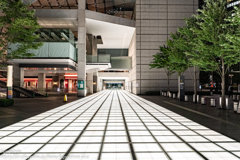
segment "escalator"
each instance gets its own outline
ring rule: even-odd
[[[29,98],[40,97],[45,97],[44,95],[34,92],[18,86],[13,85],[13,91],[14,91],[23,95]],[[7,87],[7,83],[3,81],[0,80],[0,87],[5,88]]]

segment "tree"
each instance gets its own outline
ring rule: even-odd
[[[183,27],[178,29],[179,35],[182,35],[178,37],[175,41],[175,46],[176,44],[179,49],[180,47],[180,50],[184,51],[184,56],[185,54],[184,60],[185,58],[184,64],[185,62],[187,66],[188,65],[189,72],[191,77],[193,81],[194,87],[194,93],[195,97],[194,98],[196,103],[197,101],[197,71],[198,73],[197,67],[199,67],[200,66],[196,66],[193,62],[192,64],[192,58],[194,57],[190,56],[195,53],[197,53],[196,47],[192,44],[194,44],[193,42],[197,36],[191,29],[192,28],[199,28],[196,22],[197,22],[197,19],[193,17],[189,17],[191,18],[185,19],[186,23],[187,24]],[[193,75],[192,72],[190,70],[190,67],[193,67]]]
[[[185,48],[181,46],[186,44],[182,44],[181,42],[184,42],[184,38],[182,34],[178,31],[174,33],[171,33],[171,39],[167,41],[168,46],[172,49],[170,49],[171,53],[171,62],[175,71],[178,72],[178,76],[181,76],[182,73],[186,71],[190,66],[191,68],[191,61],[189,61],[189,57],[185,54]],[[179,86],[179,83],[178,84]]]
[[[0,3],[0,9],[2,13],[0,17],[0,54],[1,64],[3,65],[7,65],[7,61],[16,58],[30,57],[34,55],[28,52],[29,49],[37,49],[43,44],[38,42],[38,43],[34,42],[35,40],[39,38],[39,36],[34,34],[41,26],[37,23],[37,19],[33,17],[35,12],[34,10],[28,10],[28,5],[24,5],[21,0],[1,0]],[[18,44],[17,48],[14,50],[10,50],[11,54],[7,54],[8,46],[12,44]]]
[[[183,49],[180,47],[179,42],[183,37],[178,31],[174,33],[172,33],[170,34],[172,39],[169,39],[167,42],[167,44],[170,49],[168,50],[171,56],[171,59],[170,59],[172,67],[178,74],[178,76],[179,76],[189,68],[189,64],[188,58],[185,54]]]
[[[195,46],[197,52],[193,52],[189,53],[193,58],[192,60],[195,65],[206,71],[215,71],[221,76],[222,86],[222,108],[226,109],[225,96],[225,76],[227,69],[231,67],[231,66],[240,62],[240,14],[239,9],[235,8],[234,12],[227,11],[227,0],[205,0],[205,5],[202,10],[198,10],[201,14],[193,16],[197,19],[197,25],[200,27],[192,27],[190,30],[194,32],[197,35],[194,39],[190,44]]]
[[[163,46],[158,47],[160,48],[160,52],[155,55],[153,55],[153,60],[150,64],[151,69],[153,68],[157,68],[159,69],[164,68],[164,70],[167,76],[167,89],[168,93],[170,91],[169,86],[170,88],[170,79],[171,75],[175,72],[172,64],[170,51],[169,52],[170,48],[168,47],[166,47],[165,45]]]

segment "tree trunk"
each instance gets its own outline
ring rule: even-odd
[[[197,102],[197,84],[196,71],[196,66],[194,66],[194,94],[195,98],[194,96],[195,102],[196,104]]]
[[[222,109],[226,109],[226,105],[225,92],[225,68],[223,58],[222,61],[222,73],[221,77],[222,81],[222,100],[221,101],[222,105]]]
[[[170,91],[170,77],[171,76],[167,75],[167,93],[171,92]]]

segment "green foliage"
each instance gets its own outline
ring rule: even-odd
[[[182,46],[183,38],[183,36],[178,32],[174,32],[176,33],[171,33],[171,36],[172,40],[168,40],[167,42],[169,49],[170,47],[169,51],[171,55],[170,56],[170,62],[172,66],[173,69],[177,72],[178,72],[178,75],[180,75],[190,67],[190,60],[189,62],[187,55],[186,57],[185,51]]]
[[[0,107],[5,107],[10,106],[14,104],[14,100],[12,99],[0,99]]]
[[[196,19],[196,24],[188,29],[196,35],[190,43],[191,46],[194,46],[196,52],[187,52],[192,58],[191,60],[194,65],[201,67],[202,70],[207,71],[216,71],[221,78],[222,90],[222,107],[225,108],[225,77],[228,69],[232,66],[240,62],[240,10],[236,7],[233,12],[227,10],[227,0],[205,0],[205,5],[202,10],[197,10],[201,13],[194,16]]]
[[[186,56],[185,58],[185,62],[186,60],[188,61],[187,63],[189,67],[191,67],[195,66],[195,65],[192,60],[193,59],[192,54],[198,53],[197,52],[195,45],[195,40],[197,36],[192,30],[192,28],[199,28],[199,26],[197,24],[197,19],[193,17],[189,17],[191,18],[185,19],[186,23],[187,24],[183,27],[178,29],[178,31],[181,36],[179,36],[179,38],[175,40],[176,45],[183,51]]]
[[[8,60],[16,58],[30,57],[34,55],[28,52],[29,49],[37,49],[43,44],[34,42],[38,37],[39,36],[34,34],[40,27],[40,26],[37,22],[37,18],[34,17],[35,10],[28,10],[27,6],[23,4],[21,0],[1,0],[0,3],[0,10],[2,10],[2,12],[3,16],[0,16],[0,57],[2,61],[3,64],[6,64]],[[13,50],[11,50],[11,54],[4,55],[9,48],[7,47],[11,44],[18,44],[18,45],[17,49]]]
[[[153,60],[150,64],[150,67],[153,68],[157,68],[159,69],[164,68],[167,74],[167,75],[171,75],[175,72],[173,67],[171,63],[171,59],[170,48],[165,46],[165,45],[163,46],[158,47],[160,48],[160,52],[155,55],[153,55],[154,59]]]
[[[225,75],[228,68],[240,61],[240,54],[239,56],[240,50],[240,13],[238,8],[234,10],[236,16],[232,17],[233,12],[229,12],[226,7],[227,1],[225,0],[205,0],[206,4],[201,11],[199,10],[200,14],[195,16],[197,20],[197,25],[200,27],[193,27],[189,29],[197,35],[194,39],[190,44],[194,46],[197,52],[192,52],[188,54],[194,57],[192,61],[195,65],[200,66],[203,70],[208,71],[217,71],[219,75],[223,76],[223,74]]]
[[[158,47],[160,48],[160,52],[155,55],[153,55],[153,60],[150,64],[151,69],[153,68],[157,68],[159,69],[164,68],[165,72],[167,76],[167,88],[169,89],[167,89],[169,92],[170,85],[169,87],[170,83],[170,76],[175,72],[174,67],[171,60],[171,52],[169,47],[166,47],[165,45],[163,46]]]

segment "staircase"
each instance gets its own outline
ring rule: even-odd
[[[24,88],[13,85],[13,91],[17,92],[26,96],[26,97],[33,98],[34,98],[34,93],[35,95],[35,97],[44,97],[44,95],[31,91]],[[6,84],[7,86],[6,82],[0,80],[0,87],[5,88],[7,87]]]

